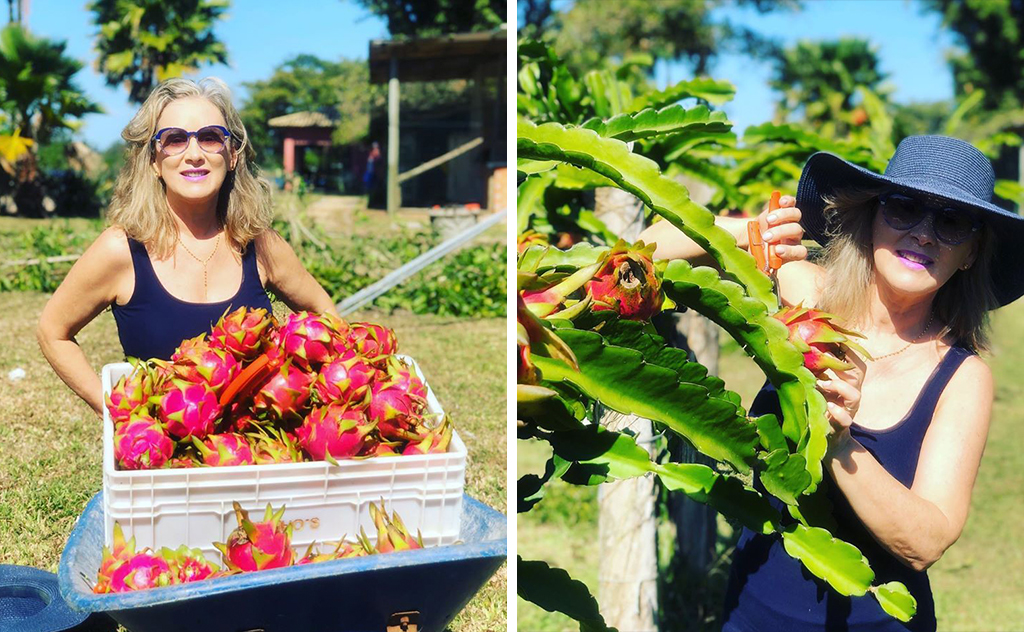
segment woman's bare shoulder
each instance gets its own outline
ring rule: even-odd
[[[89,247],[83,257],[88,256],[96,263],[104,267],[120,268],[131,264],[131,252],[126,234],[123,228],[116,226],[111,226],[104,230]]]
[[[814,263],[807,261],[793,261],[785,264],[777,271],[780,295],[785,305],[796,305],[802,303],[807,307],[816,304],[825,284],[826,276],[825,269]]]

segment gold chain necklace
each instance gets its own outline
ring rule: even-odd
[[[871,358],[872,361],[875,361],[900,354],[907,350],[914,344],[918,342],[930,328],[934,319],[934,312],[932,312],[926,325],[922,332],[905,346],[897,351],[884,355]]]
[[[222,233],[218,233],[214,249],[204,261],[198,257],[187,248],[180,238],[180,234],[178,237],[178,242],[188,254],[203,265],[204,281],[204,300],[208,299],[208,282],[207,265],[214,255],[219,247],[220,239]]]

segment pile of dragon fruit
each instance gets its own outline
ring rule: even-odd
[[[227,543],[213,543],[222,555],[225,569],[207,560],[199,549],[191,549],[184,545],[177,549],[163,548],[157,552],[147,548],[136,553],[135,537],[126,542],[119,523],[115,523],[112,548],[105,547],[93,591],[97,593],[118,593],[186,583],[249,572],[399,551],[423,548],[422,535],[412,536],[396,512],[388,516],[382,499],[380,507],[369,503],[370,513],[377,530],[377,540],[372,544],[362,529],[355,542],[348,542],[343,538],[332,548],[324,552],[315,543],[310,545],[302,558],[297,558],[291,547],[292,526],[283,521],[284,507],[275,512],[268,503],[262,522],[253,522],[237,502],[233,504],[239,526],[229,535]]]
[[[105,399],[114,427],[114,455],[118,468],[128,470],[206,466],[229,466],[316,461],[446,452],[452,436],[452,423],[427,412],[427,387],[398,356],[395,331],[375,323],[348,323],[331,314],[295,313],[279,324],[265,309],[240,308],[223,316],[208,333],[182,342],[170,360],[134,360],[135,371],[119,380]]]

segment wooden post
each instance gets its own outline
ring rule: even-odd
[[[399,93],[398,62],[397,58],[392,57],[390,61],[390,76],[388,84],[388,119],[387,186],[387,211],[392,218],[401,206],[401,191],[398,179],[399,151]]]
[[[632,632],[654,632],[657,628],[656,616],[658,608],[657,522],[655,512],[655,481],[653,475],[602,484],[599,488],[599,548],[602,552],[599,569],[599,601],[602,613],[609,626]],[[635,241],[644,225],[643,205],[637,198],[617,188],[604,187],[595,190],[595,214],[613,231],[628,241]],[[636,443],[650,452],[653,433],[651,421],[634,415],[622,415],[608,410],[601,418],[602,425],[616,430],[628,427],[634,432]]]

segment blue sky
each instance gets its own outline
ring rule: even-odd
[[[951,34],[941,29],[941,20],[937,14],[923,13],[918,2],[907,0],[805,0],[800,12],[780,11],[762,15],[750,8],[731,7],[719,10],[721,15],[737,25],[744,25],[785,45],[803,39],[813,40],[836,39],[843,36],[856,36],[868,39],[877,49],[883,72],[889,74],[888,83],[894,87],[894,99],[901,103],[947,99],[952,96],[952,76],[944,60],[944,52],[954,44]],[[737,132],[770,119],[773,113],[775,95],[767,85],[772,72],[769,63],[755,62],[745,55],[727,54],[719,57],[709,73],[713,77],[732,81],[738,90],[735,100],[723,107],[735,124]],[[690,76],[685,67],[659,64],[656,70],[656,80],[662,88],[669,79],[679,81]],[[561,0],[555,5],[564,10],[571,4],[571,0]]]
[[[344,0],[304,0],[288,2],[277,0],[234,0],[226,16],[215,28],[215,33],[228,49],[230,65],[204,66],[195,76],[219,76],[233,89],[236,105],[240,105],[245,94],[241,83],[268,78],[276,65],[300,53],[308,53],[334,61],[342,57],[367,59],[370,40],[388,38],[385,22],[355,4]],[[65,0],[33,0],[27,22],[33,34],[67,42],[66,53],[84,63],[85,67],[75,77],[76,84],[93,100],[101,104],[107,112],[85,117],[80,134],[93,147],[104,149],[116,140],[136,110],[126,99],[127,90],[122,87],[108,87],[94,68],[94,33],[98,30],[91,22],[93,14],[85,9],[86,2],[69,2]]]

